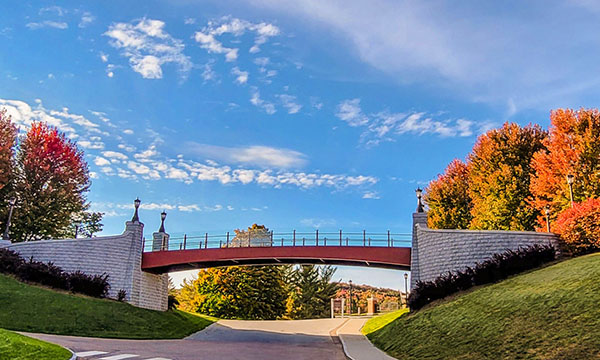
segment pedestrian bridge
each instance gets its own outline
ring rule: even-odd
[[[176,238],[169,239],[164,233],[158,233],[162,238],[154,238],[151,250],[147,244],[142,259],[142,270],[158,274],[176,271],[225,266],[246,265],[316,264],[348,265],[410,270],[411,252],[411,234],[375,233],[358,232],[354,233],[337,232],[333,233],[299,233],[295,232],[280,234],[269,233],[265,236],[255,237],[240,240],[239,235],[231,240],[228,234],[221,236],[203,236]]]

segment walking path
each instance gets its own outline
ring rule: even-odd
[[[342,325],[337,331],[338,336],[343,345],[344,351],[349,358],[353,360],[393,360],[395,359],[377,348],[368,340],[366,336],[361,333],[361,329],[368,318],[351,318]]]
[[[374,347],[359,331],[368,318],[338,319],[323,319],[288,321],[255,321],[221,320],[201,331],[181,340],[130,340],[108,339],[40,334],[25,334],[29,336],[55,343],[73,350],[79,359],[109,360],[220,360],[224,359],[245,360],[281,360],[321,359],[336,360],[386,360],[393,359]],[[340,338],[341,344],[335,340],[336,335]]]

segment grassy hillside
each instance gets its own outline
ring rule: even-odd
[[[460,295],[411,315],[400,317],[386,326],[367,335],[374,344],[393,356],[404,359],[581,359],[600,358],[600,253],[569,260]]]
[[[0,274],[0,328],[12,330],[68,335],[119,338],[144,339],[158,339],[181,338],[200,330],[214,322],[213,318],[176,311],[161,312],[137,308],[125,303],[102,299],[98,299],[58,292],[36,286],[28,285],[6,276]]]
[[[72,354],[67,350],[59,346],[28,337],[12,332],[0,329],[0,359],[25,360],[25,359],[46,360],[69,360]]]

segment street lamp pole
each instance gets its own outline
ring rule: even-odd
[[[9,231],[13,210],[16,203],[16,198],[12,196],[9,200],[9,213],[4,233],[3,232],[2,240],[6,240],[8,241],[10,240]]]
[[[349,315],[353,314],[352,313],[352,280],[349,280]]]
[[[405,303],[408,308],[408,284],[407,286],[408,274],[406,273],[404,273],[405,287]]]
[[[545,209],[545,215],[547,228],[547,232],[550,232],[550,222],[549,220],[550,210],[549,206],[546,206]]]
[[[134,215],[131,221],[134,222],[139,222],[139,219],[138,210],[141,203],[140,199],[138,198],[137,197],[134,201],[134,205],[135,209]]]
[[[572,174],[568,174],[566,177],[569,188],[570,196],[571,207],[575,206],[574,205],[573,187],[574,179],[574,175]]]

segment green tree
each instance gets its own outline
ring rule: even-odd
[[[8,215],[8,201],[10,198],[14,185],[14,158],[17,135],[17,127],[11,122],[11,117],[7,115],[5,109],[1,109],[0,112],[0,229],[4,229],[6,220]]]
[[[277,266],[232,266],[234,267],[214,268],[202,270],[198,273],[198,278],[190,283],[185,283],[180,292],[179,302],[180,308],[222,318],[249,319],[277,319],[285,313],[285,301],[287,297],[285,278],[285,267]]]
[[[469,181],[469,173],[467,164],[455,158],[448,166],[442,174],[438,175],[438,178],[430,182],[426,189],[424,199],[429,209],[428,214],[428,227],[436,229],[467,229],[472,219],[471,213],[472,207],[471,199],[468,193]]]
[[[100,212],[92,212],[84,211],[75,215],[74,214],[67,236],[70,237],[75,237],[75,233],[79,236],[86,237],[92,237],[96,233],[102,231],[103,225],[102,220],[104,213]]]
[[[543,143],[547,136],[547,132],[543,130],[537,125],[522,127],[514,123],[505,123],[501,128],[492,130],[479,137],[468,159],[469,173],[469,194],[473,206],[471,211],[472,217],[470,228],[475,229],[502,230],[534,230],[540,212],[531,205],[532,197],[530,190],[530,179],[536,175],[530,164],[534,154],[545,148]]]
[[[336,268],[329,266],[320,267],[312,265],[302,265],[292,271],[289,277],[289,286],[290,290],[286,304],[286,317],[293,319],[321,318],[330,316],[330,301],[337,292],[338,284],[330,281],[336,270]]]

